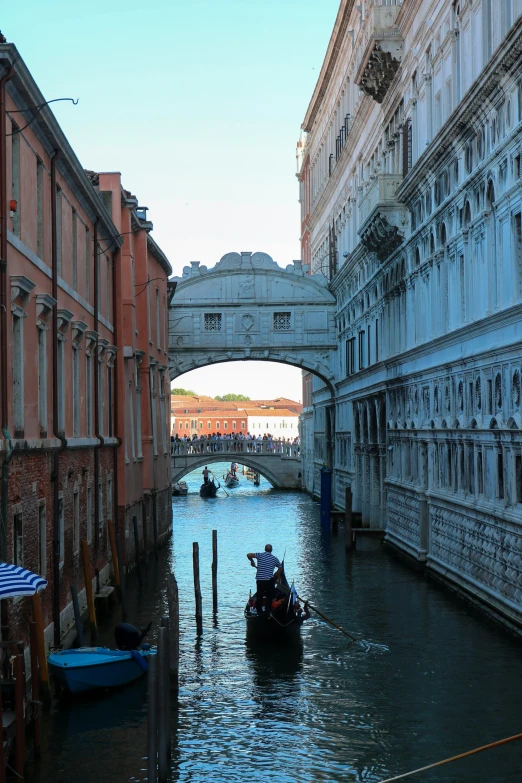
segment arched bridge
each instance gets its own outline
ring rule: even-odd
[[[258,442],[253,441],[215,440],[202,439],[190,441],[176,441],[171,443],[172,482],[175,483],[194,470],[218,462],[236,462],[247,466],[258,472],[270,482],[273,487],[280,489],[302,489],[302,464],[299,446],[291,444],[266,441]]]
[[[183,270],[183,277],[170,279],[175,288],[169,312],[169,371],[171,380],[184,373],[197,368],[222,362],[242,360],[268,360],[293,365],[318,375],[331,387],[334,375],[334,361],[337,348],[335,329],[335,299],[322,275],[310,275],[300,261],[295,261],[284,269],[278,266],[269,255],[259,252],[227,253],[211,270],[195,261]]]

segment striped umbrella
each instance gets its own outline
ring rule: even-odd
[[[5,563],[0,563],[0,599],[22,596],[29,596],[44,589],[47,585],[47,581],[41,577],[19,566]]]

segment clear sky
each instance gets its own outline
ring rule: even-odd
[[[226,251],[266,251],[283,267],[300,256],[295,149],[302,121],[318,77],[340,0],[96,0],[88,2],[27,0],[23,3],[3,4],[0,27],[9,42],[15,43],[47,100],[59,97],[80,98],[79,105],[55,104],[55,114],[85,169],[121,171],[124,185],[136,195],[154,224],[154,237],[170,259],[175,275],[192,259],[213,266]],[[253,382],[244,364],[226,366],[232,391],[250,394],[242,384]],[[300,387],[300,370],[280,374],[281,388],[277,388],[278,371],[274,368],[274,396],[297,396],[287,387],[291,375],[294,388]],[[204,371],[198,392],[211,394]]]

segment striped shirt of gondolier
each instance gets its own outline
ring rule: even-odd
[[[280,568],[281,564],[279,560],[269,552],[264,551],[256,554],[257,562],[257,566],[256,581],[266,581],[273,578],[275,568]]]

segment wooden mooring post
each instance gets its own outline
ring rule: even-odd
[[[90,560],[90,553],[88,544],[86,540],[82,540],[81,543],[83,566],[84,572],[85,585],[89,615],[89,619],[91,634],[95,636],[97,632],[96,618],[94,600],[92,582],[92,576]]]
[[[352,506],[353,498],[351,487],[347,486],[345,489],[345,514],[344,518],[345,530],[345,551],[352,551],[354,547],[353,524]]]
[[[158,651],[157,655],[158,661],[158,783],[166,783],[169,772],[170,726],[169,695],[169,669],[168,646],[168,629],[161,626],[158,630]]]
[[[177,582],[173,574],[169,573],[167,581],[167,596],[169,611],[169,626],[170,642],[169,646],[170,660],[170,675],[171,687],[173,691],[177,692],[179,688],[179,599]]]
[[[193,561],[194,583],[196,617],[197,634],[201,635],[203,630],[202,621],[202,601],[200,585],[199,549],[199,545],[197,542],[193,542]]]
[[[70,585],[73,608],[78,646],[83,647],[84,646],[83,625],[81,619],[77,589],[75,585]]]
[[[114,577],[114,582],[119,591],[121,581],[119,563],[118,549],[116,543],[116,537],[114,524],[113,520],[108,520],[107,522],[110,544],[111,548]]]
[[[51,698],[50,693],[48,669],[45,642],[42,610],[41,605],[41,598],[39,593],[35,593],[32,597],[33,619],[35,623],[38,655],[38,659],[40,680],[40,688],[42,701],[46,704],[50,704]]]
[[[40,687],[38,667],[38,650],[36,624],[33,619],[30,623],[30,653],[31,675],[31,685],[32,709],[31,709],[33,725],[33,751],[36,758],[40,757],[41,743],[40,708],[39,695]]]
[[[5,783],[5,765],[4,748],[3,735],[2,737],[2,742],[0,742],[0,783]],[[3,708],[1,688],[0,689],[0,725],[2,725],[2,736],[3,734]]]
[[[138,524],[136,515],[133,515],[133,528],[134,532],[135,552],[135,558],[136,566],[138,581],[139,585],[142,586],[142,579],[140,559],[140,548],[139,539]]]
[[[147,717],[147,744],[148,766],[148,783],[157,783],[157,761],[158,739],[158,655],[152,655],[148,657],[148,694]]]
[[[126,589],[126,569],[123,569],[123,564],[121,554],[121,547],[120,534],[115,532],[115,546],[119,564],[122,564],[122,568],[119,588],[122,611],[122,619],[125,623],[127,620],[127,612]]]
[[[212,530],[212,550],[213,554],[212,567],[212,581],[213,603],[213,612],[217,613],[218,604],[217,591],[217,578],[218,558],[217,535],[217,530]]]
[[[15,694],[16,731],[15,748],[15,759],[16,773],[19,778],[24,778],[25,756],[25,689],[24,666],[24,655],[20,648],[16,644],[14,652],[15,656],[14,664]]]

